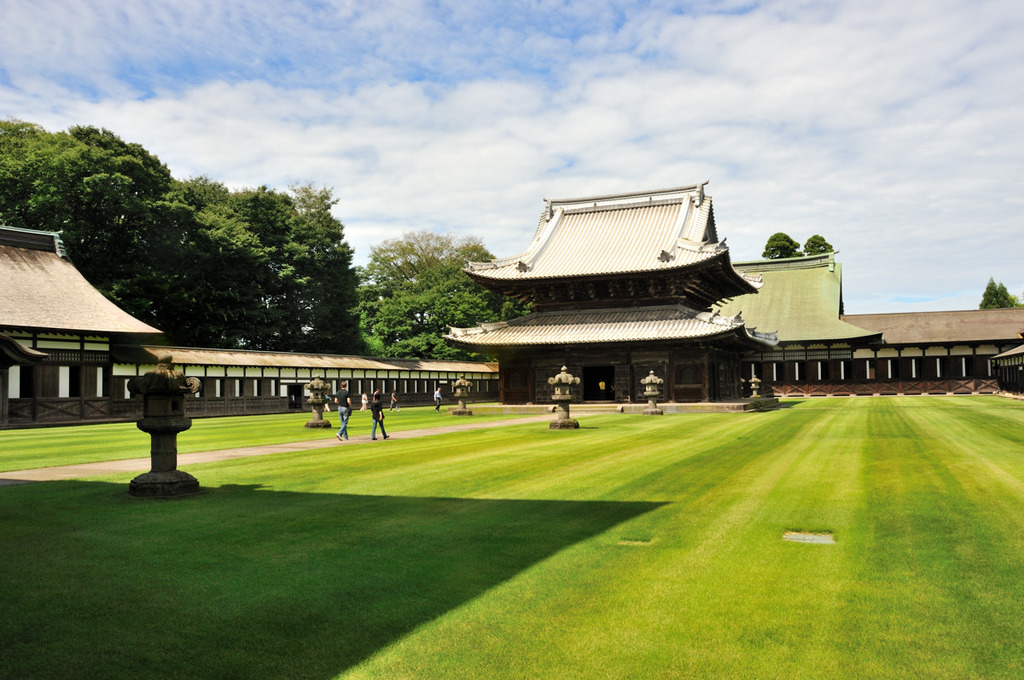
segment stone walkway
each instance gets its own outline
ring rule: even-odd
[[[23,470],[0,472],[0,487],[34,482],[63,480],[130,472],[146,473],[150,468],[150,457]],[[370,442],[370,434],[353,436],[346,442],[339,442],[333,435],[326,439],[257,446],[244,447],[204,452],[178,454],[178,467],[237,458],[344,446],[359,442]],[[496,421],[466,422],[444,426],[400,431],[390,434],[388,441],[413,438],[458,431],[480,429],[551,420],[553,416],[547,415]]]

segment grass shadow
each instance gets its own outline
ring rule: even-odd
[[[7,488],[0,497],[0,546],[4,555],[0,573],[0,677],[160,677],[331,678],[426,623],[496,587],[553,554],[663,505],[659,503],[583,502],[365,496],[273,491],[254,485],[225,485],[186,501],[139,502],[126,496],[126,485],[73,481]]]

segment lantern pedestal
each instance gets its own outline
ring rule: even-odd
[[[549,429],[579,429],[579,422],[569,416],[569,405],[573,398],[571,388],[579,384],[580,379],[567,373],[567,367],[563,365],[560,373],[553,377],[548,379],[548,383],[553,386],[553,392],[552,399],[555,404],[556,419],[549,423]]]
[[[132,480],[129,485],[129,495],[136,497],[155,498],[179,497],[196,494],[201,492],[198,480],[187,472],[179,470],[164,472],[151,472],[140,475]]]
[[[755,376],[750,379],[751,395],[750,394],[751,399],[757,399],[761,397],[759,393],[761,382],[761,380]]]
[[[643,396],[647,398],[648,402],[647,408],[643,409],[642,415],[664,415],[664,411],[657,406],[657,400],[660,395],[660,388],[664,380],[655,376],[653,369],[648,376],[639,382],[646,387]]]
[[[185,416],[185,396],[199,391],[202,385],[197,378],[187,378],[181,373],[173,369],[171,356],[161,356],[155,370],[130,380],[127,386],[131,394],[141,394],[144,400],[143,417],[137,422],[137,427],[151,436],[151,470],[133,479],[129,485],[129,494],[136,497],[149,498],[179,497],[200,493],[199,481],[188,473],[177,469],[177,434],[191,428],[191,419]]]
[[[454,409],[449,409],[448,414],[455,416],[473,416],[472,410],[468,409],[465,402],[469,395],[472,383],[465,379],[465,375],[460,375],[459,379],[453,383],[454,395],[458,401],[458,407]]]
[[[576,419],[569,417],[568,400],[564,402],[556,402],[555,409],[556,419],[549,423],[549,429],[579,429],[579,423]]]
[[[151,435],[151,471],[138,476],[129,483],[129,495],[148,498],[165,497],[176,497],[199,493],[200,489],[198,480],[187,472],[176,469],[177,457],[176,439],[179,432],[189,429],[192,419],[181,417],[145,417],[137,423],[137,428]]]
[[[305,423],[304,427],[312,429],[327,429],[332,428],[330,421],[323,419],[323,412],[327,402],[326,395],[330,390],[330,384],[320,377],[316,377],[311,382],[306,384],[305,387],[309,392],[310,396],[307,400],[307,404],[311,406],[312,419]]]

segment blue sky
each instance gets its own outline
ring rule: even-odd
[[[1023,294],[1024,198],[1024,4],[1016,0],[901,0],[628,2],[555,0],[426,2],[146,0],[0,0],[5,29],[0,48],[0,113],[58,130],[82,123],[105,127],[155,153],[179,178],[203,174],[234,187],[266,185],[281,189],[305,180],[331,187],[340,200],[336,212],[361,263],[374,244],[408,230],[429,229],[479,237],[499,257],[524,250],[536,226],[543,199],[681,186],[710,179],[719,233],[727,238],[734,260],[757,259],[769,235],[784,230],[800,242],[819,233],[840,250],[847,312],[858,313],[975,308],[989,276]]]

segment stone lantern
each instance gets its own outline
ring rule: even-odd
[[[465,402],[469,395],[472,387],[472,383],[466,379],[464,375],[460,375],[458,379],[452,385],[454,391],[454,395],[458,401],[458,407],[455,409],[450,409],[449,414],[457,416],[472,416],[472,411],[467,408]]]
[[[749,381],[751,389],[751,398],[755,399],[760,398],[759,391],[761,381],[758,377],[754,376]]]
[[[548,383],[554,387],[552,399],[555,403],[556,419],[549,424],[549,429],[575,429],[579,427],[578,421],[569,417],[569,403],[572,399],[571,388],[580,382],[579,378],[567,373],[567,367],[563,365],[560,373],[553,377],[548,379]]]
[[[311,420],[304,424],[306,428],[332,428],[331,422],[323,419],[323,413],[326,402],[326,394],[331,391],[331,386],[321,377],[317,377],[303,387],[311,393],[306,402],[311,406],[312,416]]]
[[[664,380],[656,376],[652,369],[648,376],[640,381],[645,388],[643,396],[647,398],[648,402],[647,408],[642,411],[642,415],[663,415],[663,410],[657,407],[657,399],[661,394],[661,390]]]
[[[170,354],[159,357],[157,368],[140,377],[135,377],[128,381],[127,388],[132,395],[139,394],[143,396],[143,417],[137,422],[137,427],[151,436],[151,471],[138,476],[130,482],[128,494],[139,497],[176,497],[200,492],[198,480],[188,473],[177,469],[177,434],[191,428],[191,419],[185,416],[185,397],[200,391],[201,381],[196,378],[186,378],[183,373],[174,370]]]

